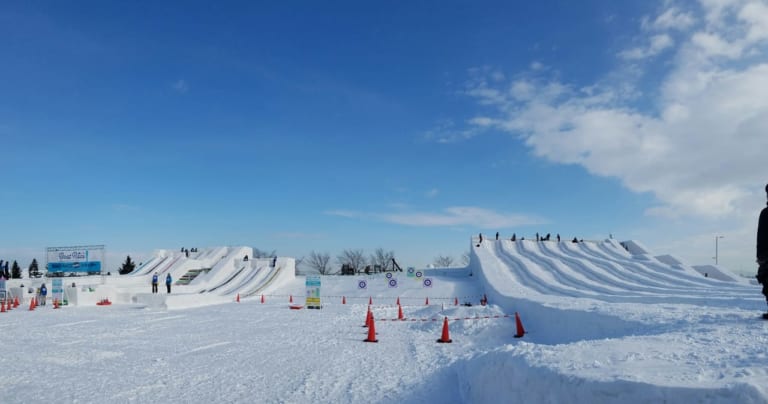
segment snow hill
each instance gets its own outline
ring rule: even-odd
[[[2,368],[14,370],[1,382],[0,402],[135,402],[196,402],[483,403],[512,402],[594,403],[612,402],[631,403],[661,402],[768,403],[765,345],[768,341],[768,323],[758,317],[767,308],[759,288],[719,267],[717,276],[709,276],[671,256],[655,256],[638,242],[608,240],[577,243],[548,241],[473,240],[468,268],[421,270],[422,278],[399,273],[364,276],[322,276],[322,310],[289,310],[289,304],[303,305],[305,277],[295,276],[293,258],[243,261],[247,247],[205,249],[191,256],[160,250],[130,276],[104,277],[90,285],[77,285],[76,303],[61,310],[39,308],[32,312],[23,307],[0,315],[0,328],[10,341],[35,341],[14,346],[14,354],[0,357]],[[171,295],[148,293],[151,273],[172,273],[177,282]],[[369,306],[373,313],[378,343],[363,343],[370,330],[362,327]],[[444,323],[449,325],[452,344],[437,344]],[[29,396],[42,374],[50,387]],[[95,302],[108,295],[115,301],[110,307],[96,306]],[[517,339],[516,312],[527,333]],[[405,319],[398,320],[398,300]],[[489,305],[477,304],[486,295]]]

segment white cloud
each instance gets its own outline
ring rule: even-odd
[[[685,30],[691,27],[696,21],[692,14],[685,12],[683,12],[674,7],[672,7],[659,14],[653,22],[649,24],[650,28],[661,30],[670,30],[674,29],[681,30]]]
[[[749,2],[739,11],[738,18],[747,23],[749,27],[748,29],[747,40],[750,42],[754,42],[764,40],[768,37],[768,5],[764,2]]]
[[[479,228],[494,228],[494,229],[547,223],[540,218],[518,214],[501,213],[487,209],[476,207],[460,206],[446,208],[439,212],[414,212],[392,213],[371,213],[342,210],[334,210],[326,212],[326,214],[359,219],[374,220],[410,226],[421,227],[473,226]]]
[[[632,60],[641,59],[654,56],[660,53],[666,49],[672,47],[674,43],[671,37],[666,34],[653,35],[649,40],[649,44],[645,47],[638,47],[623,51],[618,54],[621,58]]]
[[[425,194],[426,197],[429,198],[434,198],[438,196],[439,194],[439,190],[435,188],[428,190]]]
[[[556,79],[533,77],[530,71],[525,72],[525,79],[495,85],[473,76],[467,94],[477,98],[480,104],[489,107],[471,123],[479,130],[491,126],[520,136],[536,155],[557,163],[581,165],[595,175],[618,178],[629,189],[636,192],[649,192],[656,196],[659,205],[648,210],[649,214],[670,216],[695,215],[710,218],[722,218],[735,214],[740,203],[759,192],[767,179],[764,154],[768,147],[768,56],[760,46],[765,44],[768,20],[760,17],[768,12],[764,2],[752,1],[738,3],[702,1],[705,26],[693,29],[697,17],[669,9],[645,23],[655,29],[679,29],[676,48],[670,35],[648,30],[647,47],[626,50],[619,55],[628,59],[651,56],[667,50],[669,69],[656,88],[645,89],[648,96],[643,102],[653,107],[636,108],[632,83],[611,84],[611,79],[577,89]]]
[[[183,94],[188,92],[189,90],[189,84],[184,79],[180,79],[173,83],[172,88],[176,91]]]

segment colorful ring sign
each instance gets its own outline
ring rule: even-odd
[[[388,282],[388,286],[391,288],[397,288],[397,280],[395,279],[390,279]]]
[[[425,278],[423,281],[423,286],[426,287],[430,287],[432,286],[432,282],[431,278]]]
[[[358,281],[358,288],[361,289],[366,289],[367,287],[367,282],[365,280],[362,280]]]
[[[421,271],[416,271],[415,275],[417,278],[421,278],[423,275]]]

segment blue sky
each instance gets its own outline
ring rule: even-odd
[[[26,264],[50,246],[106,243],[112,267],[127,254],[140,258],[159,248],[244,244],[298,258],[312,250],[336,255],[345,249],[393,249],[402,265],[424,266],[441,254],[459,259],[477,232],[527,235],[559,232],[563,237],[637,239],[658,253],[672,253],[694,264],[713,263],[714,237],[720,234],[719,263],[738,271],[753,273],[755,228],[768,172],[759,151],[768,149],[768,64],[768,5],[763,1],[689,2],[544,1],[540,2],[292,2],[284,5],[253,2],[3,2],[0,6],[0,136],[3,155],[0,255]]]

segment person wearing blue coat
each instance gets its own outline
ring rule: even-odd
[[[45,306],[46,302],[47,290],[45,283],[43,283],[40,288],[40,304],[41,306]]]
[[[171,290],[172,278],[170,274],[171,273],[167,274],[165,281],[167,289],[167,293],[170,294],[171,292]]]
[[[155,273],[152,278],[152,293],[157,293],[158,291],[158,275],[159,274]]]

